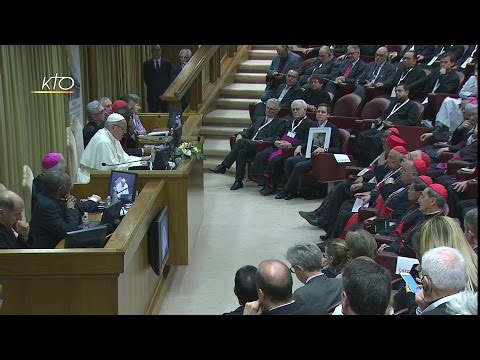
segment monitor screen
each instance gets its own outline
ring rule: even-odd
[[[136,192],[136,187],[138,174],[134,173],[119,171],[112,171],[111,173],[109,191],[109,195],[113,204],[117,199],[126,202],[132,202],[135,200]]]
[[[107,229],[107,225],[101,225],[96,227],[74,231],[68,232],[66,234],[65,243],[64,248],[103,248],[106,242]]]
[[[152,170],[166,170],[167,168],[167,164],[171,157],[172,153],[172,149],[170,145],[168,145],[154,152],[153,157],[153,161]]]
[[[108,206],[105,207],[102,214],[102,218],[100,224],[108,226],[109,233],[114,232],[121,220],[121,211],[123,207],[122,201],[117,201]]]
[[[148,252],[149,262],[152,268],[157,275],[161,275],[168,260],[169,254],[169,238],[168,215],[168,208],[165,207],[160,210],[159,214],[155,217],[150,226],[148,234]]]

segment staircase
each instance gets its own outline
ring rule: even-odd
[[[276,55],[276,45],[253,45],[249,53],[249,59],[240,64],[234,78],[234,83],[227,85],[221,89],[220,96],[217,101],[217,109],[214,110],[204,115],[203,120],[202,127],[199,134],[205,138],[204,151],[206,158],[204,162],[204,169],[207,170],[219,164],[230,151],[229,137],[235,134],[250,126],[251,122],[248,110],[249,104],[254,104],[258,102],[265,89],[265,79],[266,73],[271,63],[272,58]],[[235,162],[229,171],[235,173]]]

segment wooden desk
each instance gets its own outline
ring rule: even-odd
[[[177,171],[139,171],[138,186],[140,194],[104,248],[0,250],[0,282],[3,286],[4,305],[0,310],[0,314],[157,314],[177,265],[186,265],[203,217],[203,161],[190,161],[181,165]],[[148,263],[148,229],[153,220],[163,206],[168,206],[170,251],[169,261],[162,275],[157,277]],[[109,182],[110,172],[93,172],[90,184],[75,185],[72,192],[79,199],[82,193],[90,195],[94,192],[106,198]]]

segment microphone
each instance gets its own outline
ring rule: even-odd
[[[102,166],[116,166],[126,164],[138,162],[139,162],[143,161],[139,159],[140,160],[129,161],[127,162],[123,162],[115,164],[108,164],[104,162],[101,163]]]

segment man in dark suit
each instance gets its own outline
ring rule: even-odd
[[[303,70],[303,63],[300,56],[290,51],[288,45],[279,45],[277,48],[277,55],[272,60],[271,65],[267,73],[267,85],[264,94],[261,98],[266,99],[273,97],[273,93],[280,84],[285,83],[287,79],[286,74],[291,70],[295,70],[299,75]]]
[[[385,47],[381,47],[377,49],[375,56],[375,61],[368,64],[362,74],[358,78],[356,87],[354,93],[360,96],[364,100],[366,96],[366,88],[379,88],[383,87],[383,83],[392,81],[396,68],[394,65],[386,61],[387,59],[388,49]]]
[[[67,232],[77,230],[81,219],[80,215],[85,211],[92,211],[97,207],[98,196],[93,200],[82,202],[77,205],[75,197],[70,194],[71,182],[69,175],[62,171],[54,170],[44,174],[44,192],[38,196],[37,203],[33,211],[30,225],[34,248],[55,248],[59,241],[64,238]]]
[[[287,182],[284,188],[275,198],[289,200],[297,196],[297,189],[300,181],[301,175],[306,173],[312,169],[311,162],[311,158],[307,159],[305,156],[308,143],[304,143],[303,145],[298,145],[294,153],[294,155],[286,160]],[[316,127],[326,127],[331,128],[330,142],[327,147],[323,144],[316,144],[314,139],[314,143],[311,147],[311,156],[321,153],[341,153],[340,142],[340,134],[338,128],[332,123],[328,121],[328,117],[330,114],[330,107],[326,104],[320,104],[316,111],[316,116],[317,120]]]
[[[426,93],[456,93],[460,82],[459,76],[453,68],[455,61],[454,55],[450,53],[445,53],[440,60],[440,67],[434,70],[428,75],[410,84],[411,87],[422,89]],[[424,97],[422,104],[428,104],[428,97]]]
[[[273,95],[271,97],[279,99],[279,108],[289,108],[294,100],[299,99],[303,97],[303,92],[298,83],[299,76],[299,72],[295,70],[289,70],[286,79],[287,77],[286,83],[281,84],[273,91]],[[255,107],[252,118],[251,119],[252,121],[257,118],[265,115],[265,110],[266,106],[265,104],[268,99],[262,96],[261,102],[256,104]]]
[[[384,315],[389,305],[391,294],[391,276],[389,272],[385,267],[378,265],[375,261],[365,257],[360,257],[354,259],[346,265],[342,273],[343,286],[342,307],[342,311],[344,315]]]
[[[222,163],[211,169],[212,172],[224,174],[227,168],[230,168],[235,161],[236,163],[236,172],[235,181],[230,189],[234,191],[243,187],[243,181],[245,174],[246,163],[247,159],[255,156],[256,152],[256,142],[261,142],[265,141],[272,142],[278,140],[285,130],[286,123],[284,119],[276,116],[279,110],[279,101],[274,98],[267,100],[266,111],[266,115],[257,118],[249,128],[244,130],[236,135],[236,142],[232,150],[227,156]]]
[[[326,315],[326,312],[316,307],[302,305],[296,302],[292,297],[292,291],[293,281],[291,273],[289,269],[283,262],[276,260],[265,260],[259,264],[255,279],[259,298],[257,301],[249,302],[245,304],[244,315]]]
[[[172,69],[173,73],[172,76],[172,82],[179,74],[188,62],[192,56],[192,53],[190,49],[186,48],[180,50],[179,55],[179,64],[175,65]],[[181,106],[183,112],[189,104],[190,96],[190,91],[189,91],[182,97],[181,102]]]
[[[244,308],[246,303],[258,300],[258,296],[255,279],[257,268],[251,265],[246,265],[237,270],[235,277],[235,281],[234,292],[238,299],[240,306],[233,311],[222,314],[225,315],[243,315]]]
[[[143,71],[144,81],[147,87],[147,95],[148,111],[153,113],[164,112],[168,112],[168,104],[160,100],[160,97],[169,86],[172,80],[172,66],[170,61],[161,58],[161,45],[154,45],[152,48],[152,57],[153,58],[143,63]]]
[[[420,85],[412,87],[411,85],[415,82],[425,77],[426,75],[425,71],[419,66],[417,65],[416,52],[408,51],[404,54],[402,63],[398,67],[393,77],[389,81],[385,81],[383,85],[386,95],[391,98],[396,97],[395,88],[397,85],[402,84],[408,85],[410,90],[414,91],[421,87]]]
[[[21,214],[24,208],[24,203],[21,197],[12,191],[4,190],[0,192],[0,249],[5,249],[28,248],[27,242],[29,235],[29,224],[23,221],[22,220]],[[13,232],[15,231],[18,235],[18,236]]]
[[[307,89],[309,88],[309,81],[311,76],[315,74],[319,75],[325,79],[333,80],[336,73],[340,64],[340,62],[334,57],[331,49],[327,46],[322,46],[319,51],[319,54],[312,64],[305,68],[305,69],[300,77],[300,84],[302,88]]]
[[[416,311],[417,315],[451,315],[447,310],[447,304],[461,293],[467,285],[468,281],[467,265],[464,257],[460,251],[449,247],[443,246],[429,250],[423,254],[421,263],[422,269],[422,287],[415,296],[415,300],[418,306]]]
[[[334,82],[329,82],[326,87],[326,90],[333,95],[333,98],[337,98],[340,94],[338,87],[339,84],[355,84],[358,78],[362,73],[366,67],[366,63],[360,59],[360,47],[357,45],[349,45],[347,48],[347,58],[342,61],[335,76]]]
[[[459,58],[464,54],[465,49],[463,45],[437,45],[433,53],[429,56],[422,57],[418,56],[418,61],[422,67],[430,69],[432,68],[436,68],[440,65],[439,61],[445,53],[449,53],[453,56],[454,60]]]
[[[403,57],[405,56],[406,52],[414,52],[416,55],[415,60],[425,59],[424,58],[433,54],[435,50],[435,45],[407,45],[404,50],[403,53],[399,54],[397,52],[393,52],[389,54],[390,61],[393,63],[395,62],[399,62],[400,64],[404,61]]]
[[[304,285],[296,290],[293,294],[293,299],[300,304],[305,305],[314,306],[326,312],[328,308],[336,304],[341,300],[342,286],[342,280],[334,278],[328,278],[321,270],[323,256],[322,252],[316,244],[310,243],[302,243],[292,246],[287,250],[286,259],[292,265],[290,269]]]
[[[89,120],[85,126],[84,125],[83,131],[84,147],[86,147],[91,139],[99,129],[103,128],[106,117],[106,111],[98,100],[94,100],[87,104],[87,112]]]

